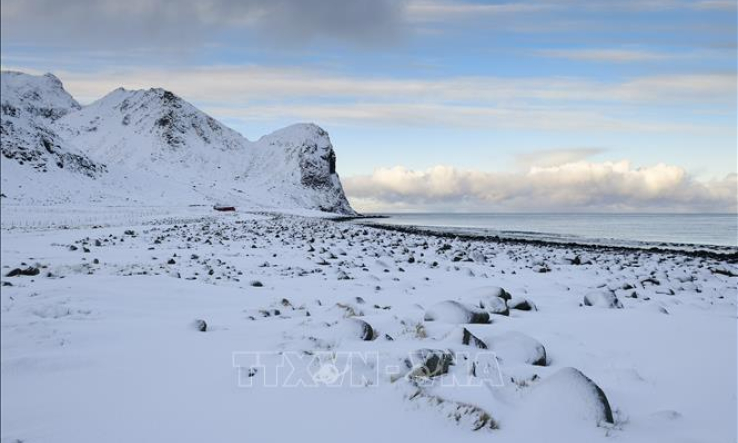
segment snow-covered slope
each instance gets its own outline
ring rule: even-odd
[[[256,209],[319,210],[344,214],[353,214],[335,170],[335,155],[327,133],[313,124],[294,125],[252,142],[169,91],[157,89],[131,91],[119,88],[86,107],[81,107],[63,88],[60,81],[50,74],[40,77],[3,71],[3,190],[7,198],[17,202],[44,203],[38,199],[44,195],[48,201],[183,205],[223,203]],[[46,178],[37,174],[48,169],[50,155],[56,155],[54,163],[60,164],[59,155],[75,156],[60,161],[74,166],[60,176]],[[79,171],[93,182],[80,183]],[[9,135],[6,154],[6,131]]]

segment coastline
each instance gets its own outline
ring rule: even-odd
[[[385,215],[371,218],[359,217],[343,217],[331,220],[338,222],[358,222],[357,225],[368,226],[384,230],[431,236],[450,239],[455,238],[507,245],[534,245],[551,248],[578,249],[594,251],[608,251],[616,253],[629,253],[636,252],[666,254],[676,254],[694,257],[707,258],[734,263],[738,263],[738,248],[726,246],[710,245],[668,243],[649,244],[644,241],[642,246],[636,245],[627,245],[601,244],[583,241],[579,242],[567,240],[554,241],[539,239],[509,237],[484,233],[485,228],[464,228],[406,225],[398,225],[382,223],[361,223],[362,220],[387,218]]]

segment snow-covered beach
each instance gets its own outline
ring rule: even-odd
[[[429,228],[383,225],[381,220],[358,217],[343,190],[330,135],[316,124],[294,124],[251,142],[167,89],[115,90],[88,106],[79,105],[55,76],[3,72],[1,251],[1,436],[2,442],[195,441],[465,441],[493,439],[504,441],[613,441],[734,442],[736,437],[736,325],[738,252],[732,243],[702,247],[698,245],[620,245],[604,238],[585,245],[545,237],[507,238],[457,226]],[[637,235],[629,224],[619,228]]]
[[[703,256],[687,253],[503,242],[386,229],[302,215],[251,213],[218,213],[202,207],[68,211],[63,215],[4,205],[2,237],[2,441],[382,441],[526,441],[730,442],[736,440],[736,313],[738,274],[735,257]]]

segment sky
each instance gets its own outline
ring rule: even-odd
[[[338,157],[338,171],[352,205],[359,211],[640,212],[735,212],[738,205],[737,102],[737,13],[735,0],[510,0],[506,1],[384,0],[64,0],[1,0],[1,68],[34,73],[53,72],[82,104],[90,103],[116,88],[166,87],[253,140],[288,124],[311,121],[328,130]]]

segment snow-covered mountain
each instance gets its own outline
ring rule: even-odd
[[[104,167],[92,161],[85,155],[75,149],[59,136],[54,127],[54,122],[67,114],[80,110],[81,106],[64,90],[60,80],[51,74],[40,76],[31,76],[17,72],[2,72],[0,84],[1,109],[0,144],[3,158],[12,160],[38,172],[47,172],[51,168],[66,169],[93,177],[104,171]]]
[[[234,155],[241,155],[240,163],[247,160],[248,141],[238,133],[224,126],[169,91],[158,89],[130,91],[120,88],[93,103],[60,119],[57,126],[67,139],[75,145],[82,146],[92,156],[112,166],[117,165],[158,171],[169,166],[197,172],[219,167],[238,167],[227,161],[234,161]]]
[[[204,204],[223,203],[255,209],[319,210],[344,214],[354,214],[345,196],[335,166],[335,154],[327,133],[314,124],[300,124],[281,129],[253,143],[171,92],[161,89],[131,91],[119,88],[92,104],[82,107],[65,91],[60,81],[52,75],[35,76],[14,72],[2,72],[2,183],[4,198],[19,203],[89,202],[139,204]]]

